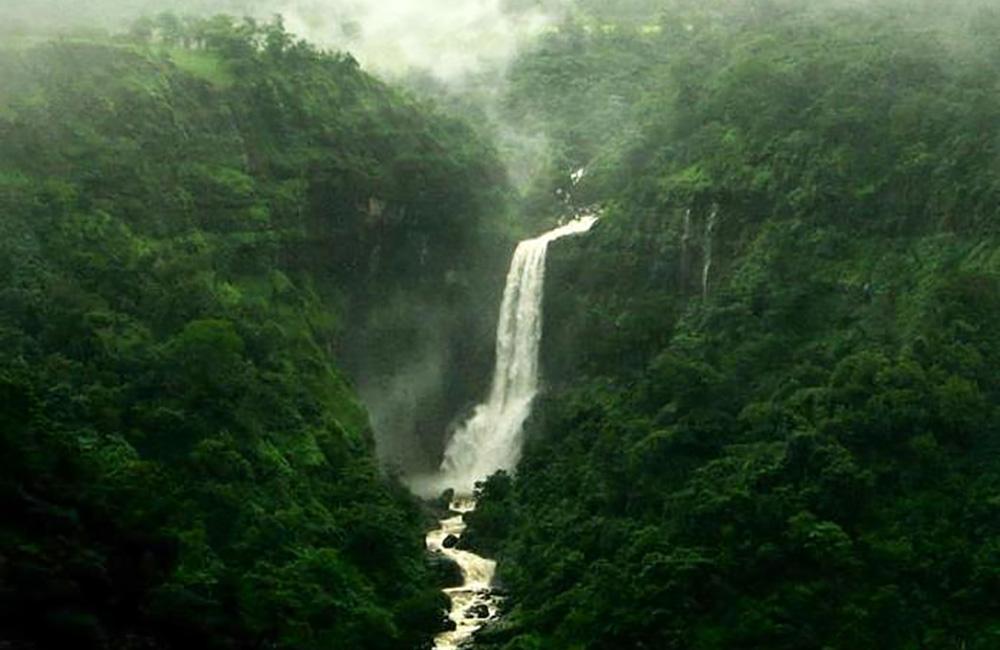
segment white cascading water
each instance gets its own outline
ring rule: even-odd
[[[520,458],[523,426],[539,388],[538,355],[542,331],[542,303],[546,255],[549,244],[559,238],[588,231],[598,219],[593,216],[582,217],[533,239],[521,242],[515,251],[507,277],[496,337],[496,364],[488,399],[477,407],[470,418],[457,429],[447,448],[437,480],[440,486],[453,488],[458,494],[471,494],[475,483],[499,470],[513,471]]]
[[[495,616],[499,600],[491,589],[496,563],[473,553],[446,545],[446,540],[453,537],[456,541],[465,529],[464,515],[475,509],[475,501],[469,498],[457,498],[450,505],[452,516],[441,520],[441,527],[427,535],[426,544],[429,551],[442,554],[455,562],[461,569],[464,583],[459,587],[444,589],[451,602],[449,616],[454,628],[435,636],[435,650],[456,650],[490,619]]]
[[[449,516],[441,520],[441,527],[426,535],[427,550],[444,555],[457,563],[463,574],[463,586],[445,590],[451,601],[450,619],[454,628],[435,637],[435,650],[456,650],[487,621],[495,617],[499,600],[491,589],[496,562],[454,547],[465,528],[464,515],[475,509],[474,484],[499,470],[513,471],[520,459],[523,426],[539,387],[539,347],[542,331],[542,310],[545,264],[548,245],[559,238],[588,231],[598,219],[593,216],[585,216],[535,238],[521,242],[515,251],[507,277],[496,337],[496,363],[491,387],[486,401],[475,408],[471,417],[456,430],[446,449],[440,472],[435,477],[411,479],[411,489],[428,497],[451,487],[457,496],[451,503]]]

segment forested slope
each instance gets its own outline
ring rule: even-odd
[[[494,217],[503,215],[504,176],[491,151],[464,126],[408,99],[361,71],[350,56],[325,54],[291,38],[279,24],[163,18],[119,39],[6,40],[0,51],[0,474],[0,646],[7,648],[419,648],[440,623],[443,600],[425,566],[420,515],[403,489],[378,477],[368,416],[338,368],[334,353],[359,365],[368,351],[357,347],[387,334],[360,329],[379,300],[400,290],[447,304],[473,283],[484,245],[499,249]],[[413,344],[416,313],[397,310],[396,346]]]
[[[513,73],[586,79],[643,94],[629,127],[581,133],[616,162],[594,166],[590,181],[606,201],[605,215],[589,236],[552,247],[543,353],[549,387],[528,424],[526,455],[515,479],[499,474],[487,483],[465,540],[499,557],[501,578],[510,594],[508,619],[483,635],[483,647],[566,649],[674,648],[678,649],[993,648],[1000,644],[1000,431],[997,322],[1000,317],[1000,165],[996,12],[946,16],[865,8],[813,11],[794,3],[708,3],[697,9],[676,4],[658,31],[629,28],[565,30]],[[628,62],[638,47],[651,52],[632,76],[606,65],[609,56]],[[604,52],[602,68],[581,69],[575,51]],[[565,93],[550,101],[572,106]]]

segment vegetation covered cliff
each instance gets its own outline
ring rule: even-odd
[[[128,38],[13,39],[0,46],[0,454],[0,641],[5,648],[406,648],[418,648],[440,624],[443,601],[425,565],[420,514],[404,489],[378,475],[368,415],[336,363],[377,368],[378,354],[402,357],[420,346],[419,303],[442,311],[477,284],[483,260],[503,247],[495,224],[503,215],[505,177],[489,148],[467,128],[362,73],[351,57],[324,53],[292,38],[278,22],[188,21],[168,16],[138,24]],[[411,300],[395,310],[395,330],[382,330],[370,320],[401,291]],[[447,324],[471,340],[476,326],[458,318]]]
[[[482,636],[482,647],[566,649],[674,648],[678,649],[993,648],[1000,642],[1000,511],[1000,432],[997,322],[1000,317],[1000,241],[997,224],[1000,113],[996,112],[998,19],[994,10],[944,16],[911,8],[806,8],[793,3],[712,3],[685,9],[678,4],[657,29],[568,27],[523,61],[513,74],[532,76],[531,88],[562,88],[562,94],[514,96],[544,106],[583,106],[582,94],[602,84],[620,96],[639,96],[615,128],[574,130],[557,109],[546,115],[577,138],[566,147],[596,161],[578,192],[606,198],[605,214],[590,237],[555,245],[550,262],[543,358],[549,388],[528,426],[526,454],[515,479],[499,474],[485,485],[466,540],[500,558],[499,574],[510,595],[507,621]]]

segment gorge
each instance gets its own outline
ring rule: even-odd
[[[260,650],[854,650],[994,650],[1000,646],[1000,279],[1000,12],[991,0],[461,0],[392,0],[178,0],[194,14],[155,13],[125,25],[125,17],[158,0],[95,0],[66,18],[81,27],[52,33],[62,16],[25,0],[0,5],[0,649]],[[369,69],[361,39],[390,62],[419,49],[433,69]],[[237,4],[250,7],[252,19],[214,14]],[[297,29],[341,39],[309,43]]]

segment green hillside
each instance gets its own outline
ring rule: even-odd
[[[39,40],[0,50],[0,493],[0,646],[11,648],[81,647],[86,648],[420,648],[442,621],[443,598],[424,564],[422,517],[403,488],[379,476],[367,414],[334,358],[360,363],[378,329],[362,329],[375,299],[398,289],[452,301],[475,276],[478,249],[500,236],[491,220],[503,216],[504,175],[490,151],[469,129],[366,75],[349,56],[324,53],[291,38],[278,23],[262,25],[219,18],[186,24],[172,43],[149,44],[144,38]],[[396,345],[413,346],[419,322],[395,329]],[[445,274],[457,280],[449,291],[440,290]]]
[[[923,14],[869,9],[812,11],[787,3],[758,3],[743,10],[713,5],[665,14],[662,33],[561,34],[513,74],[534,75],[534,90],[567,71],[641,97],[629,129],[586,130],[582,120],[559,122],[560,110],[547,113],[555,128],[574,128],[599,146],[589,182],[605,200],[605,215],[589,236],[557,244],[550,260],[543,355],[550,387],[534,411],[516,480],[500,475],[487,482],[467,540],[499,558],[501,579],[510,594],[505,621],[482,635],[482,648],[736,650],[995,648],[1000,641],[999,545],[1000,432],[997,321],[1000,317],[1000,240],[997,225],[1000,114],[995,110],[997,13],[952,16],[931,25]],[[617,68],[608,61],[630,62],[637,47],[650,50],[641,67]],[[585,107],[573,89],[550,101]],[[524,92],[515,97],[545,106],[548,96]],[[576,69],[590,59],[602,66]]]

